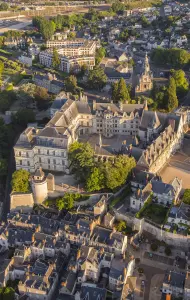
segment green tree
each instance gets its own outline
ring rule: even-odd
[[[58,69],[59,69],[61,62],[58,52],[56,48],[54,48],[53,51],[52,64],[53,68]]]
[[[4,113],[4,112],[10,108],[10,107],[14,102],[17,98],[16,99],[16,95],[14,91],[9,91],[3,90],[5,91],[0,92],[0,111]]]
[[[152,243],[151,246],[150,246],[152,251],[157,251],[158,249],[158,245],[156,243]]]
[[[29,181],[30,173],[27,171],[23,169],[18,169],[20,170],[15,171],[12,176],[12,181],[11,183],[12,187],[12,191],[15,192],[20,192],[24,193],[29,192]]]
[[[93,168],[88,178],[87,177],[86,186],[87,191],[91,192],[93,191],[97,191],[101,190],[104,186],[104,182],[105,178],[104,174],[101,169],[101,168],[96,167],[94,168]]]
[[[105,57],[106,53],[106,49],[103,47],[101,47],[97,49],[96,52],[95,61],[96,59],[96,65],[99,65],[102,59]]]
[[[190,53],[184,49],[176,48],[165,49],[161,48],[158,47],[152,51],[151,60],[152,58],[153,62],[160,65],[161,64],[168,64],[173,67],[178,68],[182,67],[190,63]]]
[[[120,232],[124,232],[126,230],[127,226],[126,222],[122,220],[118,221],[114,224],[114,225],[117,231]]]
[[[3,294],[3,300],[14,300],[15,296],[15,292],[13,288],[11,287],[6,287]]]
[[[68,40],[71,40],[76,38],[76,33],[74,32],[69,32],[68,37],[67,35]]]
[[[75,174],[77,179],[82,182],[85,182],[89,175],[91,171],[92,167],[94,167],[94,151],[90,144],[88,143],[83,143],[75,142],[69,146],[69,157],[71,164],[72,169]]]
[[[77,90],[77,80],[76,76],[72,75],[68,76],[65,80],[65,87],[67,92],[70,92],[75,94]]]
[[[42,19],[40,22],[40,29],[39,27],[40,33],[41,33],[45,40],[47,40],[51,38],[55,31],[56,26],[54,22],[53,21],[45,20],[47,19]]]
[[[182,201],[186,204],[190,205],[190,189],[186,189],[183,195]]]
[[[56,205],[59,211],[60,210],[64,209],[68,210],[72,209],[74,205],[74,201],[76,201],[80,196],[79,194],[67,193],[65,193],[63,197],[58,198],[56,201]]]
[[[118,102],[118,81],[117,81],[113,83],[112,86],[112,99],[116,102]]]
[[[181,70],[171,70],[171,76],[174,78],[176,86],[177,93],[178,97],[182,97],[186,95],[188,91],[189,85],[188,81],[185,75],[185,72],[184,71],[180,69]]]
[[[126,181],[133,168],[134,168],[136,164],[134,159],[135,158],[126,156],[118,155],[120,156],[116,157],[114,163],[113,163],[109,161],[105,163],[105,175],[106,187],[112,190],[124,184]]]
[[[12,118],[13,122],[22,126],[26,126],[29,123],[31,123],[35,121],[35,115],[33,111],[29,109],[21,109],[15,114],[14,114]]]
[[[126,83],[124,79],[125,78],[121,78],[118,83],[118,97],[119,101],[124,103],[126,101],[130,101],[130,96],[127,88]]]
[[[34,96],[36,101],[40,101],[49,100],[49,95],[46,88],[40,87],[41,86],[36,86],[35,92]]]
[[[127,28],[125,29],[121,32],[120,32],[119,36],[119,40],[125,42],[127,41],[129,37],[129,33]]]
[[[88,82],[88,84],[89,88],[101,90],[106,84],[107,82],[107,77],[105,73],[104,72],[103,68],[96,66],[94,69],[89,71]]]
[[[7,11],[9,9],[9,5],[6,3],[1,3],[0,6],[0,11]]]
[[[124,78],[122,78],[117,82],[113,83],[112,88],[112,99],[117,102],[119,102],[119,101],[124,103],[126,101],[130,102],[129,101],[131,100],[130,97],[128,89],[125,81]]]
[[[178,101],[176,93],[176,86],[175,81],[173,77],[170,77],[169,81],[168,90],[167,88],[168,103],[167,108],[169,112],[170,112],[178,107]]]
[[[168,256],[172,255],[171,254],[171,248],[168,246],[166,246],[165,249],[165,254]]]
[[[113,3],[111,7],[112,11],[118,13],[116,14],[121,14],[125,9],[125,5],[119,1],[117,1]]]

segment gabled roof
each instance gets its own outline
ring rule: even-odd
[[[93,287],[91,283],[91,286],[86,285],[82,285],[81,290],[80,298],[84,300],[105,300],[106,298],[106,294],[107,292],[105,288],[101,288],[94,286]]]

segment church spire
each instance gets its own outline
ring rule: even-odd
[[[147,51],[146,53],[144,63],[144,71],[145,73],[149,73],[150,71],[149,59],[148,58]]]

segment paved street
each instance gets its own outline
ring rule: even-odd
[[[190,160],[189,151],[188,147],[190,146],[190,140],[186,141],[186,143],[185,147],[181,152],[177,152],[176,154],[172,156],[168,162],[160,172],[161,177],[164,182],[169,183],[176,177],[179,177],[177,178],[182,179],[182,182],[183,188],[189,188],[190,165]]]

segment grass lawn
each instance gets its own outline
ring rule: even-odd
[[[152,203],[142,212],[142,217],[149,219],[154,222],[158,224],[163,224],[164,221],[166,217],[168,210],[169,209],[164,207],[164,206]]]

